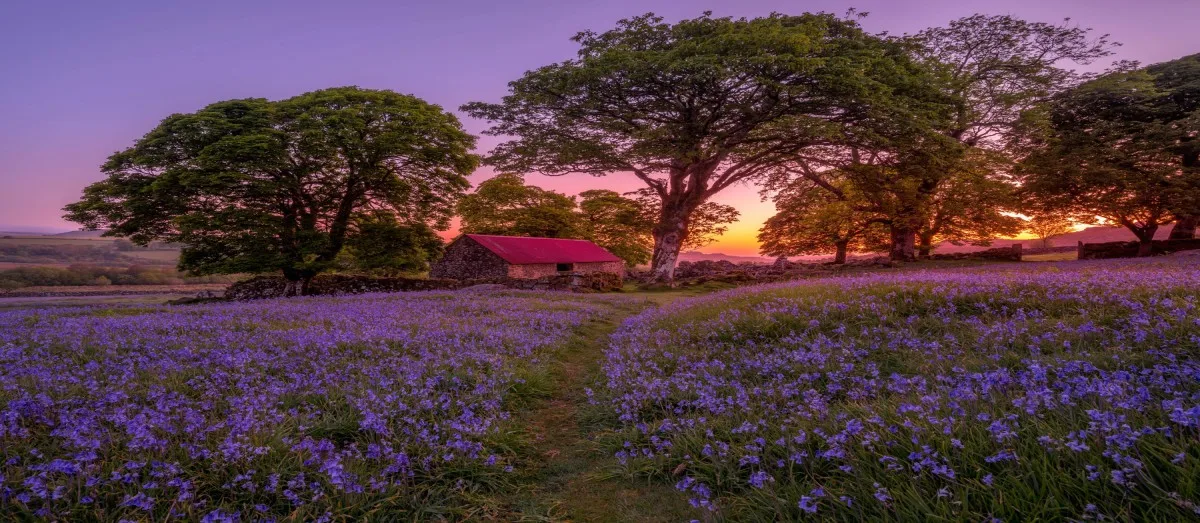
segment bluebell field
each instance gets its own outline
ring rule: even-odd
[[[1200,264],[1186,257],[1149,260],[991,265],[977,269],[888,272],[737,289],[675,301],[628,317],[594,357],[602,369],[588,384],[589,435],[619,474],[675,486],[701,520],[752,521],[803,520],[1127,520],[1172,521],[1200,518]],[[503,518],[517,512],[480,512],[477,508],[531,487],[525,472],[542,453],[527,451],[520,423],[556,354],[590,324],[644,306],[644,297],[504,291],[419,293],[274,300],[179,307],[159,306],[33,308],[0,312],[0,511],[7,519],[273,521]]]
[[[894,273],[732,290],[644,312],[626,321],[608,349],[603,382],[592,393],[592,403],[620,418],[615,453],[629,472],[671,481],[712,519],[771,521],[811,518],[833,520],[1200,520],[1200,268],[1193,261],[1177,260],[989,266],[978,270]]]
[[[0,312],[0,504],[6,514],[60,519],[262,521],[280,517],[299,520],[430,510],[433,515],[445,509],[449,499],[502,480],[512,472],[494,440],[511,415],[506,402],[527,371],[539,367],[544,351],[561,343],[575,327],[602,312],[604,301],[533,293],[483,295],[467,292],[276,300],[184,307],[35,309]]]

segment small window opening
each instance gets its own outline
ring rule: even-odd
[[[557,263],[557,272],[569,272],[573,270],[573,263]]]

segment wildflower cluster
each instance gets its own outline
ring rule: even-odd
[[[571,335],[572,329],[603,311],[604,300],[535,293],[480,294],[467,292],[300,299],[171,308],[55,308],[0,312],[0,505],[6,513],[60,519],[193,519],[261,521],[282,515],[309,520],[338,515],[445,509],[450,496],[501,481],[512,464],[494,441],[510,415],[506,404],[528,374],[539,369],[541,353]]]
[[[1138,261],[1024,266],[1008,271],[908,272],[732,290],[649,311],[629,319],[614,336],[605,363],[605,381],[592,400],[620,417],[623,446],[615,454],[634,474],[671,475],[695,505],[732,519],[796,519],[807,515],[844,520],[1132,519],[1181,520],[1200,516],[1200,266],[1185,261],[1149,262]]]

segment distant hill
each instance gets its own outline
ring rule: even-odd
[[[744,262],[759,263],[771,263],[775,260],[772,258],[757,256],[737,256],[720,253],[705,253],[698,251],[688,251],[680,253],[678,261],[682,261],[695,262],[705,260],[718,261],[725,260],[736,264]]]
[[[90,231],[82,230],[75,231],[72,231],[55,234],[52,236],[67,238],[100,238],[107,231],[103,230]]]

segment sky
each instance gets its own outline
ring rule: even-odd
[[[867,30],[909,33],[975,13],[1006,14],[1052,23],[1067,18],[1123,43],[1115,58],[1154,63],[1200,52],[1200,0],[1016,0],[1012,1],[876,0],[841,1],[731,0],[624,0],[256,1],[113,0],[109,1],[0,0],[0,230],[67,231],[76,227],[60,218],[62,206],[77,199],[83,187],[102,178],[99,166],[109,154],[129,146],[169,114],[193,111],[218,100],[251,97],[281,99],[324,87],[351,85],[410,93],[459,114],[469,132],[479,135],[487,123],[464,117],[456,108],[469,101],[496,101],[505,94],[507,83],[530,69],[573,57],[577,47],[569,38],[580,30],[606,30],[619,19],[652,11],[671,20],[694,17],[708,9],[720,16],[759,16],[771,13],[844,12],[851,7],[870,13],[863,23]],[[757,251],[755,232],[775,210],[753,187],[739,186],[717,196],[716,200],[737,207],[743,216],[723,238],[703,251],[751,256]],[[626,191],[639,187],[631,176],[618,174],[602,177],[529,175],[527,182],[571,194],[598,187]],[[497,138],[481,137],[480,154],[497,144]],[[471,177],[475,184],[493,174],[484,167]]]

